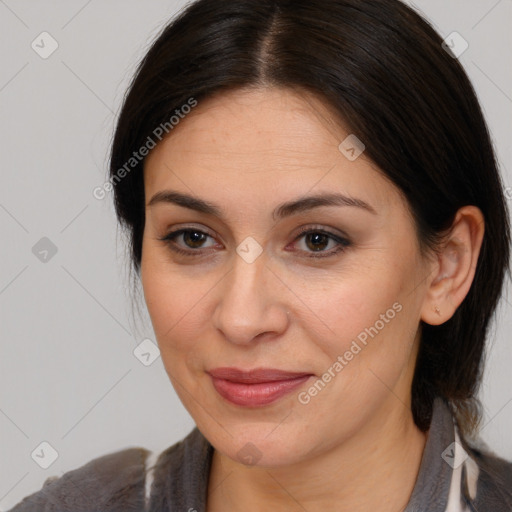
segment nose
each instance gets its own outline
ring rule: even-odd
[[[224,278],[222,284],[218,289],[220,296],[213,315],[214,326],[222,333],[225,339],[234,344],[243,345],[249,344],[259,336],[259,340],[268,337],[277,336],[285,331],[289,320],[286,306],[280,298],[284,292],[284,285],[267,266],[265,255],[261,254],[253,263],[248,263],[236,254],[232,269]]]

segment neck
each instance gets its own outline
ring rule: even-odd
[[[415,485],[427,436],[415,426],[410,410],[400,404],[397,408],[397,399],[393,395],[366,427],[342,444],[317,456],[293,465],[268,468],[254,466],[248,468],[214,450],[208,488],[207,512],[238,510],[253,512],[271,509],[275,512],[295,510],[305,510],[312,512],[330,510],[334,502],[338,512],[360,512],[374,509],[383,512],[397,512],[405,509]]]

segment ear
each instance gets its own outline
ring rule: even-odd
[[[482,243],[485,227],[484,217],[480,209],[475,206],[464,206],[458,210],[453,223],[451,233],[445,242],[432,271],[433,277],[428,287],[421,313],[421,319],[425,322],[432,325],[438,325],[442,324],[451,318],[466,296],[472,284]]]

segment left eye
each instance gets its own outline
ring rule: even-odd
[[[315,252],[323,251],[329,244],[329,242],[335,242],[333,237],[327,234],[322,232],[311,231],[301,235],[298,239],[303,238],[304,244],[307,248]]]
[[[332,256],[344,250],[350,246],[350,241],[338,235],[324,230],[314,229],[306,229],[297,236],[294,242],[304,238],[305,247],[313,252],[306,256],[308,257],[317,258]],[[330,242],[334,242],[334,247],[329,250],[325,250],[329,243]],[[302,252],[309,252],[308,250]]]

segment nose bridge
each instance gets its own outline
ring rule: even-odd
[[[272,273],[267,267],[268,260],[263,252],[252,261],[244,257],[244,252],[242,255],[236,254],[233,260],[232,270],[226,275],[222,292],[214,316],[215,325],[229,341],[240,344],[247,343],[260,334],[266,332],[276,332],[284,328],[287,317],[285,308],[279,306],[278,290],[274,288],[271,277]],[[243,243],[237,249],[244,251]]]
[[[229,297],[235,301],[240,300],[251,299],[253,303],[258,303],[261,298],[256,296],[262,292],[265,282],[265,273],[269,271],[266,266],[268,262],[268,253],[265,249],[256,239],[251,236],[245,236],[235,248],[236,252],[233,257],[232,270],[228,277],[228,289]]]
[[[265,265],[265,259],[264,255],[260,255],[257,259],[252,262],[247,261],[237,254],[233,263],[233,268],[228,277],[225,293],[222,300],[225,312],[230,318],[230,325],[248,326],[257,322],[260,315],[262,315],[267,305],[267,295],[265,274],[268,270]]]

